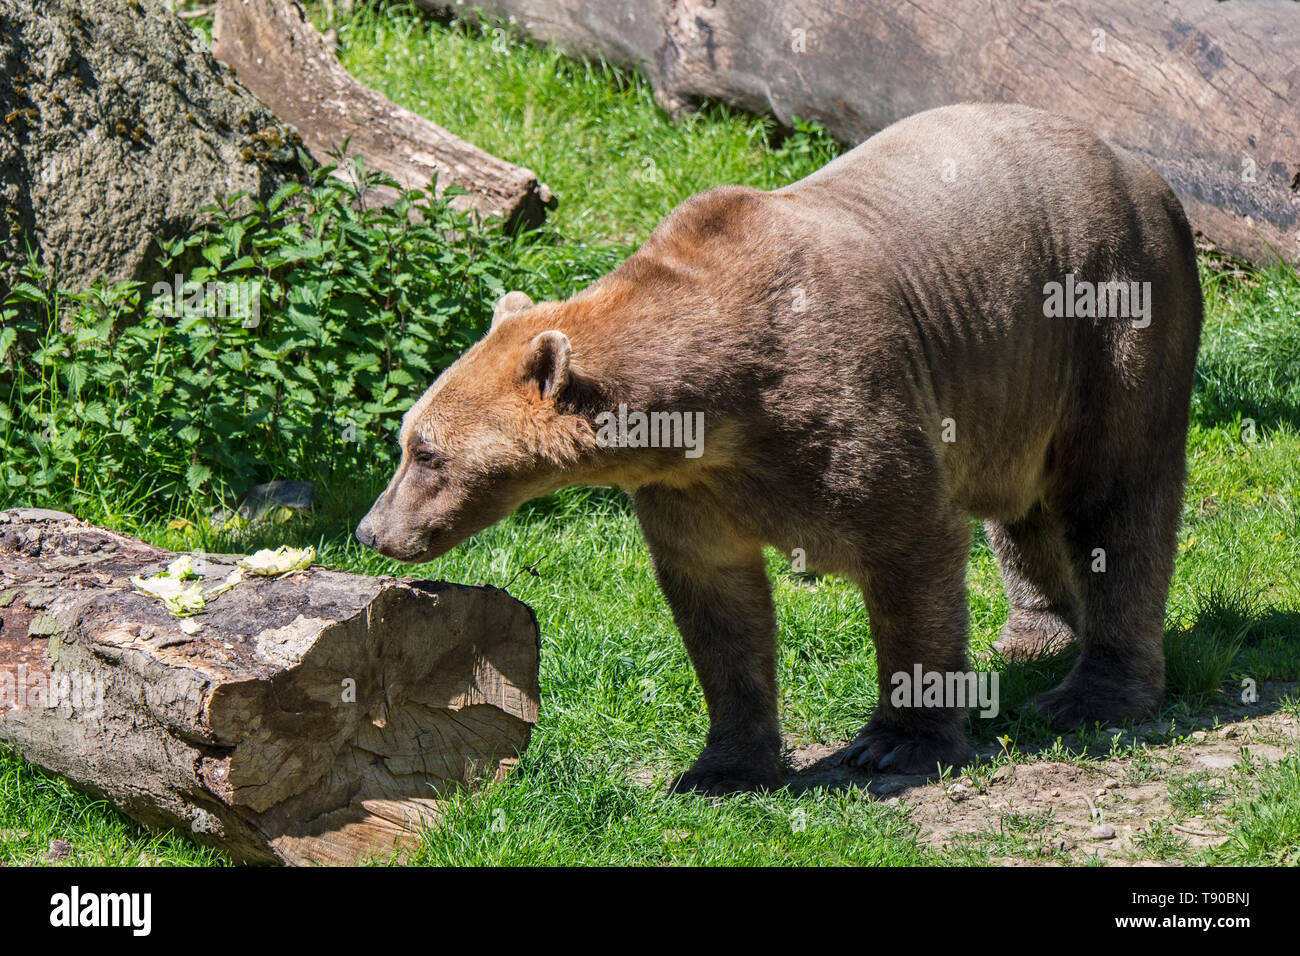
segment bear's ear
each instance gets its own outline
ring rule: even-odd
[[[569,383],[571,347],[568,337],[558,330],[549,330],[536,335],[526,348],[519,365],[518,378],[527,388],[535,388],[540,397],[547,400],[554,400]]]
[[[533,300],[526,294],[520,291],[511,291],[502,296],[495,304],[491,325],[494,328],[498,323],[534,305]]]

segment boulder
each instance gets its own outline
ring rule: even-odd
[[[95,278],[154,280],[155,235],[180,235],[191,230],[201,209],[219,196],[242,190],[263,197],[302,172],[296,155],[297,133],[279,121],[214,58],[204,42],[159,0],[0,0],[0,298],[5,294],[29,246],[56,274],[60,286],[82,288]]]

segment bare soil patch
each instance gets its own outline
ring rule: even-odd
[[[1061,741],[1071,754],[1061,760],[1061,748],[1005,756],[997,745],[983,749],[981,763],[965,775],[945,778],[863,773],[839,764],[840,746],[789,743],[790,788],[861,787],[878,800],[902,806],[917,826],[922,844],[1003,865],[1079,864],[1096,860],[1115,865],[1168,865],[1185,863],[1192,854],[1225,841],[1230,828],[1224,809],[1253,792],[1254,769],[1300,747],[1300,719],[1280,705],[1300,684],[1262,684],[1255,704],[1227,704],[1206,715],[1178,720],[1171,732],[1170,720],[1148,722],[1123,732],[1116,728],[1088,741],[1072,734]]]

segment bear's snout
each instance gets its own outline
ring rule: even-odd
[[[395,541],[404,536],[392,534],[391,518],[385,514],[382,505],[383,500],[382,495],[359,523],[354,533],[357,540],[362,544],[378,551],[386,556],[402,560],[407,556],[401,553],[403,549],[395,546]]]
[[[359,542],[364,545],[371,548],[377,548],[377,536],[373,528],[369,512],[357,526],[355,530],[354,535]]]
[[[433,530],[403,511],[386,506],[382,495],[357,526],[353,536],[362,544],[374,549],[385,556],[403,562],[412,562],[433,559],[432,544]]]

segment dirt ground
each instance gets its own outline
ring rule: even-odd
[[[1112,865],[1172,865],[1187,862],[1189,856],[1226,840],[1229,827],[1222,813],[1230,803],[1252,793],[1252,766],[1274,761],[1300,746],[1300,719],[1280,707],[1280,700],[1300,684],[1261,684],[1257,703],[1221,706],[1209,714],[1179,720],[1172,734],[1169,721],[1152,721],[1123,732],[1115,727],[1086,744],[1087,757],[1059,759],[1059,752],[1019,753],[1011,761],[994,759],[1002,753],[998,744],[980,751],[987,760],[971,774],[942,780],[924,777],[865,773],[848,770],[839,763],[839,746],[794,744],[788,749],[793,790],[814,787],[863,787],[878,800],[901,805],[919,828],[921,841],[932,848],[963,852],[999,865],[1082,864],[1097,860]],[[1077,755],[1084,748],[1085,740],[1067,735],[1062,743]],[[1117,735],[1120,756],[1108,756]]]

